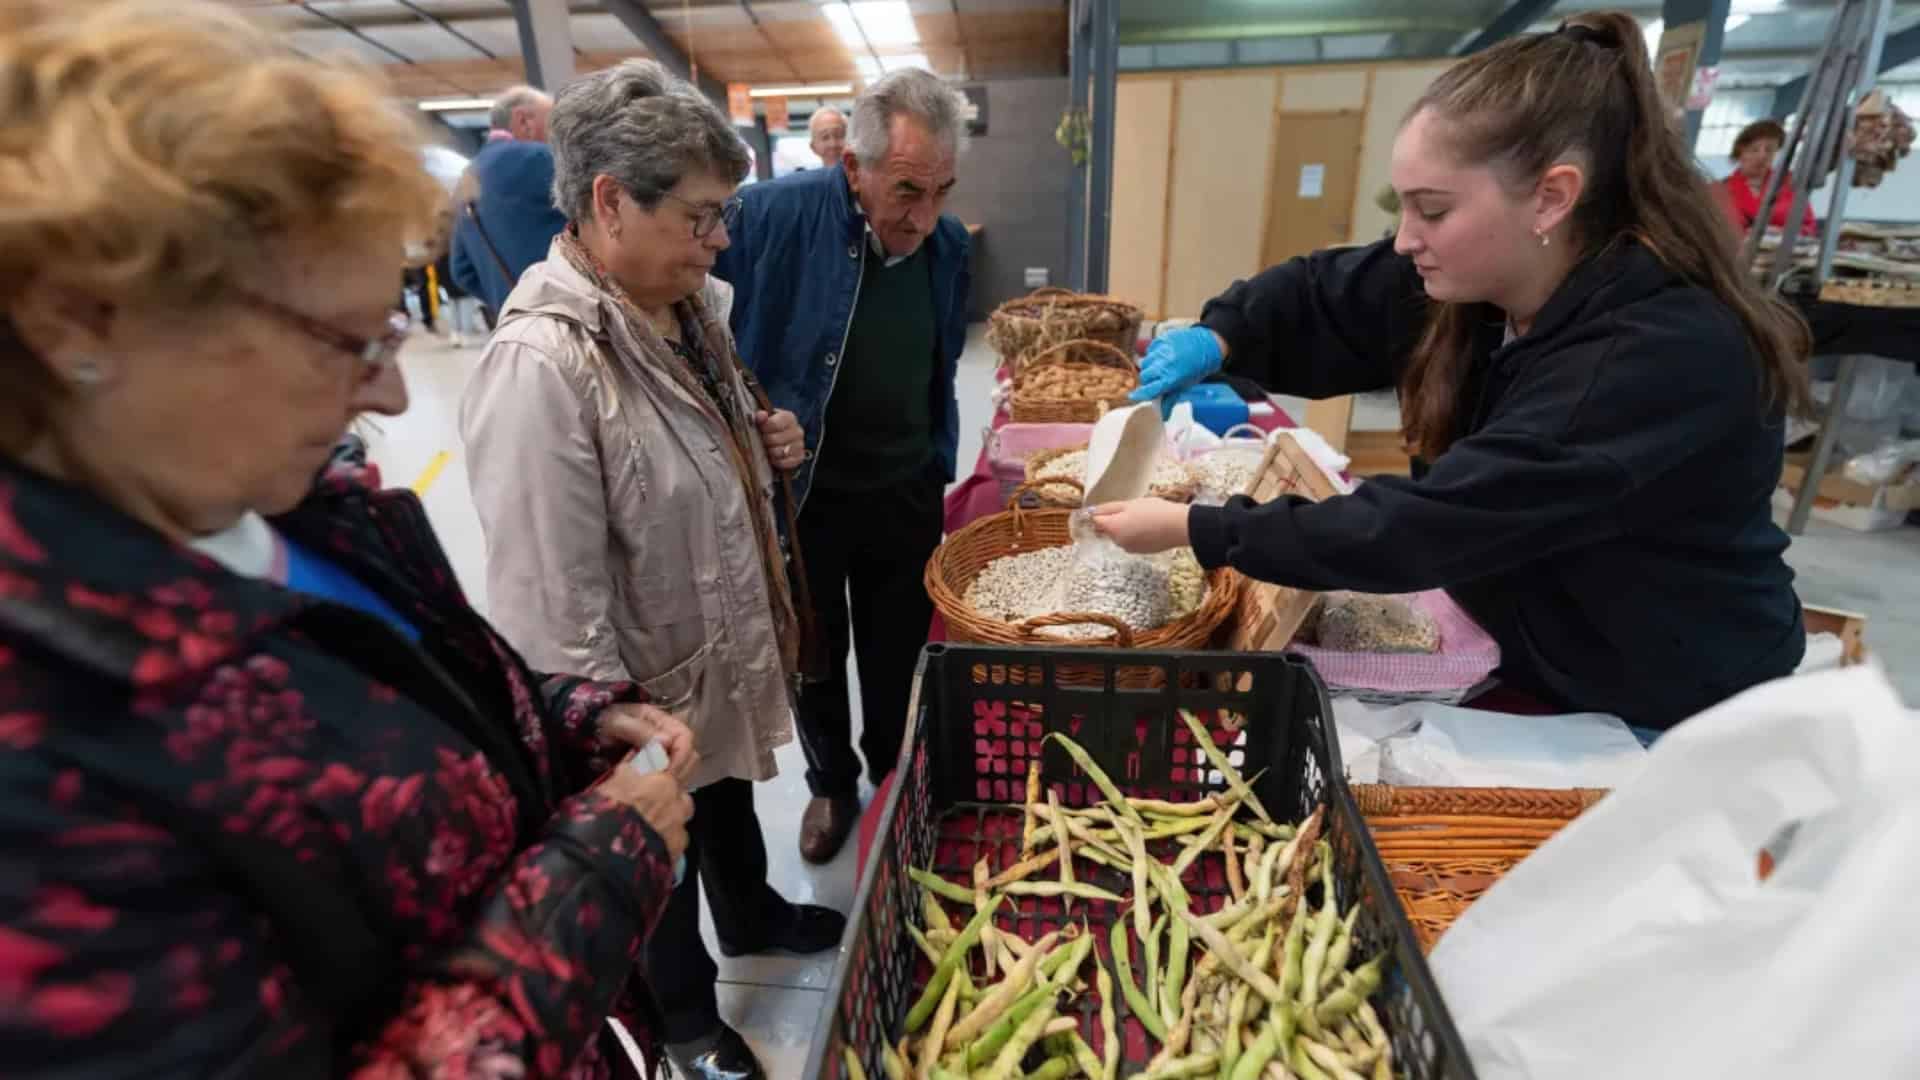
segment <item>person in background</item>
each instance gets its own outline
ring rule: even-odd
[[[408,398],[395,361],[407,335],[391,308],[405,244],[426,243],[446,193],[421,165],[418,115],[361,70],[305,58],[225,6],[189,0],[16,0],[0,8],[0,69],[13,73],[0,113],[0,411],[0,972],[0,1062],[38,1076],[636,1076],[605,1020],[618,1016],[646,1049],[656,1041],[632,960],[667,905],[691,807],[680,783],[700,762],[689,733],[630,684],[533,671],[465,602],[418,499],[334,450],[355,415],[400,413]],[[615,767],[632,747],[657,738],[669,754],[666,773]]]
[[[1737,136],[1730,156],[1737,166],[1720,184],[1727,215],[1743,241],[1759,213],[1759,205],[1772,175],[1774,162],[1786,139],[1782,124],[1772,119],[1762,119],[1745,126]],[[1769,222],[1771,228],[1783,230],[1795,196],[1790,177],[1782,177]],[[1811,236],[1816,232],[1816,220],[1810,203],[1805,209],[1800,226],[1800,235]]]
[[[840,163],[844,154],[847,132],[847,121],[839,111],[831,107],[822,107],[814,112],[809,119],[810,150],[820,159],[823,168],[831,168]]]
[[[509,639],[531,660],[604,679],[637,681],[660,705],[685,716],[702,746],[686,874],[646,951],[649,983],[660,1005],[669,1057],[689,1080],[762,1076],[751,1049],[718,1013],[715,964],[700,938],[699,889],[703,884],[722,953],[821,952],[839,943],[845,918],[827,908],[789,903],[772,888],[752,784],[775,777],[774,749],[792,739],[791,693],[801,650],[800,622],[789,589],[772,494],[776,473],[801,464],[801,430],[792,413],[758,401],[725,325],[723,287],[707,277],[715,258],[728,244],[734,190],[749,166],[745,147],[719,109],[654,61],[631,61],[584,76],[562,89],[552,117],[556,200],[573,222],[514,290],[464,395],[460,417],[474,502],[486,531],[489,601]]]
[[[732,325],[742,353],[777,404],[796,413],[805,430],[804,460],[795,474],[800,548],[807,553],[807,582],[826,648],[824,673],[801,689],[799,720],[812,798],[801,823],[799,847],[815,863],[832,860],[859,817],[860,758],[854,753],[846,662],[850,640],[857,652],[864,726],[861,747],[874,782],[892,769],[901,745],[914,670],[933,612],[921,581],[925,564],[942,537],[944,485],[953,478],[959,425],[954,376],[966,334],[968,234],[958,220],[941,214],[965,139],[965,98],[929,72],[910,69],[880,78],[856,101],[842,163],[748,188],[731,247],[720,253],[714,272],[736,289]]]
[[[1203,308],[1202,325],[1158,338],[1143,361],[1141,399],[1176,391],[1223,366],[1279,392],[1321,398],[1399,386],[1404,440],[1422,456],[1417,478],[1371,477],[1352,494],[1315,503],[1296,497],[1202,509],[1143,499],[1094,509],[1096,526],[1135,553],[1191,544],[1204,566],[1231,565],[1253,578],[1305,589],[1400,593],[1443,588],[1501,644],[1501,678],[1558,709],[1609,712],[1644,730],[1664,729],[1759,682],[1793,673],[1804,651],[1804,622],[1770,501],[1782,469],[1784,412],[1804,409],[1810,332],[1790,306],[1759,289],[1738,265],[1705,181],[1664,113],[1637,22],[1624,12],[1575,15],[1556,32],[1515,37],[1454,64],[1416,103],[1393,145],[1392,178],[1404,206],[1396,239],[1296,259],[1234,285]]]
[[[566,223],[565,215],[553,206],[551,191],[554,173],[553,156],[546,144],[552,100],[539,90],[521,85],[502,93],[493,103],[486,145],[474,157],[463,180],[450,259],[453,281],[465,292],[480,299],[490,324],[526,267],[546,257],[550,242]]]

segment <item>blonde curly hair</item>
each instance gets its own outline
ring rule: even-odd
[[[415,112],[389,99],[384,83],[365,66],[300,57],[253,21],[205,0],[9,0],[0,6],[0,320],[0,378],[12,391],[0,399],[0,447],[16,449],[37,431],[62,389],[19,337],[12,318],[29,286],[49,283],[120,306],[162,304],[189,310],[218,300],[226,286],[267,274],[290,236],[322,236],[358,241],[391,235],[396,252],[431,241],[447,193],[425,170],[421,153],[427,135]]]

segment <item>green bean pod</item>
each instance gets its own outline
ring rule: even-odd
[[[1275,1024],[1270,1021],[1263,1026],[1261,1031],[1243,1055],[1238,1059],[1230,1076],[1231,1080],[1257,1080],[1279,1051],[1279,1033]]]
[[[1241,1054],[1246,1015],[1251,993],[1250,987],[1243,983],[1234,989],[1228,1011],[1227,1024],[1221,1055],[1221,1073],[1230,1077]]]
[[[1218,1055],[1213,1053],[1201,1053],[1165,1062],[1159,1068],[1139,1075],[1136,1080],[1192,1080],[1217,1074],[1219,1067]]]
[[[1105,1065],[1076,1030],[1068,1036],[1072,1059],[1087,1080],[1103,1080]]]
[[[1304,949],[1304,934],[1307,916],[1305,903],[1301,903],[1295,907],[1284,941],[1281,977],[1282,994],[1286,1000],[1293,1000],[1299,991],[1303,977],[1302,964]]]
[[[929,872],[916,867],[909,867],[906,871],[912,880],[940,896],[969,907],[973,906],[974,898],[971,890],[949,882]]]
[[[1287,1062],[1290,1069],[1302,1080],[1334,1080],[1328,1074],[1318,1067],[1306,1050],[1307,1039],[1303,1036],[1296,1036],[1291,1054]]]
[[[1117,977],[1123,994],[1133,1014],[1154,1038],[1164,1043],[1168,1032],[1157,1011],[1134,983],[1129,956],[1129,943],[1125,921],[1116,920],[1110,932],[1110,944]]]
[[[908,1014],[905,1029],[909,1033],[917,1032],[930,1019],[955,971],[964,961],[966,955],[978,941],[982,931],[999,905],[997,896],[973,917],[937,965],[933,975]]]
[[[1129,820],[1144,830],[1145,823],[1136,810],[1114,784],[1108,774],[1096,764],[1086,750],[1068,736],[1055,732],[1046,737],[1048,741],[1057,741],[1107,798],[1112,805],[1117,807]]]
[[[1330,973],[1340,973],[1346,970],[1351,951],[1353,930],[1361,908],[1356,904],[1341,922],[1336,932],[1336,936],[1328,954],[1325,970]]]
[[[1378,989],[1382,981],[1382,970],[1386,957],[1384,951],[1350,973],[1342,986],[1314,1008],[1313,1016],[1320,1025],[1325,1026],[1337,1023],[1342,1018],[1351,1014]]]
[[[987,1080],[1014,1080],[1020,1064],[1028,1051],[1041,1037],[1045,1028],[1057,1013],[1057,998],[1050,988],[1048,999],[1016,1028],[1013,1035],[1001,1050],[986,1074]]]
[[[1050,1058],[1038,1068],[1024,1074],[1024,1080],[1064,1080],[1073,1073],[1076,1064],[1073,1056]]]
[[[1200,854],[1212,848],[1218,840],[1221,833],[1230,821],[1235,808],[1233,804],[1225,805],[1197,840],[1177,857],[1173,865],[1173,872],[1176,877],[1183,876]]]
[[[1084,931],[1065,947],[1052,951],[1040,965],[1040,976],[1050,979],[1056,986],[1064,987],[1072,982],[1094,946],[1094,936],[1090,929]]]
[[[1085,883],[1063,884],[1057,881],[1047,882],[1033,882],[1024,881],[1011,883],[1005,886],[1005,892],[1011,895],[1047,898],[1058,898],[1067,896],[1090,900],[1098,900],[1118,904],[1125,903],[1124,898],[1107,890]]]
[[[889,1045],[882,1048],[882,1068],[889,1080],[910,1080],[911,1071],[894,1047]]]
[[[1273,824],[1272,818],[1245,780],[1215,743],[1211,735],[1193,712],[1182,708],[1178,714],[1189,729],[1197,743],[1216,769],[1225,777],[1230,789],[1241,797],[1263,822]]]
[[[1058,992],[1058,987],[1049,985],[1036,988],[1027,992],[990,1028],[978,1039],[968,1045],[964,1059],[967,1070],[978,1068],[992,1060],[1011,1038],[1018,1027],[1052,996]]]
[[[1164,911],[1151,925],[1149,935],[1144,944],[1144,960],[1146,965],[1144,990],[1146,998],[1170,1027],[1172,1022],[1167,1016],[1167,1011],[1161,1008],[1162,1000],[1160,992],[1162,971],[1159,964],[1161,939],[1166,925],[1167,915]]]
[[[1330,893],[1317,915],[1312,934],[1303,959],[1303,972],[1300,999],[1301,1005],[1311,1008],[1320,998],[1322,980],[1333,934],[1339,922],[1338,910]]]
[[[851,1046],[843,1048],[843,1056],[847,1074],[850,1080],[867,1080],[867,1075],[864,1067]]]
[[[1113,981],[1105,965],[1100,963],[1096,956],[1096,984],[1101,999],[1100,1011],[1103,1039],[1103,1053],[1100,1071],[1089,1074],[1089,1080],[1117,1080],[1121,1048],[1119,1044],[1114,999]]]

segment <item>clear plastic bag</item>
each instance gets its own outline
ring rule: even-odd
[[[1309,616],[1301,631],[1302,637],[1309,637],[1323,649],[1345,652],[1390,653],[1435,653],[1441,644],[1438,622],[1399,597],[1346,592],[1328,593]]]
[[[1871,487],[1879,487],[1899,483],[1915,463],[1920,463],[1920,439],[1884,445],[1868,453],[1860,454],[1848,460],[1844,467],[1844,474],[1849,480]]]
[[[1070,520],[1073,555],[1069,568],[1057,584],[1049,609],[1064,614],[1098,614],[1117,619],[1135,632],[1158,628],[1168,623],[1171,613],[1171,579],[1166,561],[1155,557],[1130,554],[1093,528],[1089,511],[1075,510]],[[1056,628],[1059,636],[1088,638],[1110,636],[1113,629],[1097,622]]]

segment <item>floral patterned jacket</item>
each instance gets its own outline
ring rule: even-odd
[[[277,529],[353,571],[423,633],[417,646],[377,618],[229,573],[92,498],[0,458],[0,1063],[8,1076],[321,1076],[598,1077],[633,1073],[602,1019],[617,1016],[648,1046],[634,959],[671,891],[672,861],[639,814],[586,790],[615,757],[596,737],[597,713],[612,702],[643,700],[635,686],[534,674],[467,604],[412,493],[378,491],[371,470],[335,469]]]

